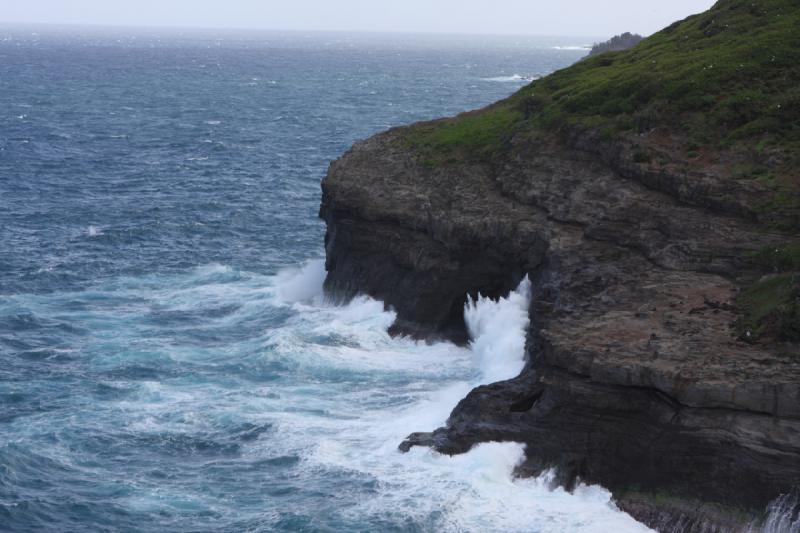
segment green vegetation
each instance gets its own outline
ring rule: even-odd
[[[774,192],[756,209],[766,229],[782,231],[792,243],[800,233],[800,3],[796,0],[719,0],[710,11],[679,21],[628,50],[594,55],[525,87],[511,97],[485,109],[403,129],[404,138],[431,167],[467,160],[489,163],[503,157],[512,139],[565,139],[574,131],[595,131],[601,141],[623,140],[633,145],[633,163],[659,166],[677,158],[690,169],[713,162],[734,182],[757,182]],[[794,244],[768,254],[755,263],[761,274],[775,274],[747,289],[739,300],[743,323],[753,337],[764,336],[800,340],[800,305],[798,245]],[[651,144],[650,138],[638,134],[658,132],[669,146]]]
[[[738,299],[738,304],[742,310],[739,329],[746,337],[754,340],[766,336],[783,341],[800,341],[800,273],[792,272],[771,276],[749,287]]]
[[[470,159],[488,160],[499,154],[505,141],[510,137],[513,127],[522,118],[519,111],[504,106],[478,112],[468,113],[455,118],[437,122],[416,125],[407,137],[408,142],[417,149],[424,150],[429,156],[425,163],[429,166],[436,166],[443,162],[460,158],[466,155]]]
[[[763,271],[774,273],[782,273],[796,271],[800,271],[800,241],[789,243],[785,245],[777,248],[773,247],[764,248],[754,255],[753,259]]]
[[[741,317],[737,325],[740,332],[744,337],[754,340],[766,336],[785,341],[800,341],[800,240],[777,248],[773,247],[764,248],[754,255],[752,259],[760,271],[768,273],[763,279],[752,285],[739,296],[737,303],[741,311]]]
[[[787,175],[787,170],[800,167],[800,30],[800,5],[794,0],[721,0],[710,10],[674,24],[626,51],[597,54],[529,85],[511,97],[488,108],[449,119],[407,128],[406,135],[413,145],[439,161],[460,157],[487,159],[501,154],[505,141],[516,133],[539,129],[566,132],[575,128],[596,129],[607,139],[644,132],[658,126],[684,137],[691,153],[700,155],[701,149],[750,151],[770,158],[776,167],[774,187],[798,189],[798,174]]]
[[[633,49],[589,58],[532,84],[521,91],[515,98],[534,96],[542,103],[541,117],[550,124],[596,125],[598,118],[610,121],[622,131],[629,128],[643,132],[656,125],[672,127],[683,131],[699,146],[714,144],[729,145],[743,139],[757,138],[753,146],[770,137],[777,147],[790,148],[800,141],[800,42],[800,6],[794,0],[766,0],[762,1],[722,0],[707,12],[677,23],[643,41]]]

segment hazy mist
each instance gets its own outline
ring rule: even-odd
[[[713,0],[673,0],[669,2],[646,0],[611,0],[603,3],[592,0],[563,0],[559,1],[519,0],[223,0],[0,0],[0,23],[96,24],[104,25],[157,26],[235,28],[257,28],[283,30],[316,30],[377,31],[561,35],[610,35],[627,31],[649,34],[676,20],[704,10],[713,4]]]

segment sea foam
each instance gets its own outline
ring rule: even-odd
[[[769,505],[767,517],[761,529],[761,533],[800,533],[800,488],[792,493],[781,495]]]
[[[325,410],[325,418],[296,412],[282,416],[282,427],[295,429],[285,435],[288,443],[298,438],[307,443],[307,434],[317,435],[300,465],[309,472],[321,470],[352,472],[376,480],[378,491],[346,512],[352,519],[364,523],[404,523],[415,529],[449,531],[603,531],[649,531],[613,505],[610,493],[601,487],[580,485],[572,495],[561,489],[551,490],[552,473],[538,479],[514,479],[513,472],[525,457],[523,443],[484,443],[465,454],[449,457],[421,447],[400,455],[396,446],[413,430],[432,430],[443,425],[455,405],[475,386],[516,376],[524,366],[531,284],[526,278],[509,296],[495,300],[480,296],[465,305],[465,318],[472,341],[467,349],[447,343],[427,344],[406,339],[391,339],[385,330],[395,317],[379,302],[363,296],[342,307],[308,306],[281,335],[296,336],[294,343],[284,338],[277,349],[301,358],[298,372],[362,374],[361,387],[340,389],[335,399],[312,404]],[[308,345],[309,331],[337,336],[338,345]],[[310,277],[298,274],[281,282],[291,287]],[[308,265],[304,268],[308,275],[314,268]]]
[[[86,453],[125,453],[125,464],[81,466],[94,480],[119,474],[119,495],[114,504],[128,513],[152,513],[190,517],[212,509],[220,524],[257,523],[262,530],[281,529],[289,518],[313,522],[328,530],[515,531],[647,531],[614,505],[609,492],[599,487],[582,486],[572,493],[550,488],[551,478],[515,479],[512,472],[524,458],[524,445],[511,442],[481,444],[466,454],[450,457],[422,447],[401,455],[396,446],[411,432],[442,427],[455,405],[476,385],[514,376],[523,366],[531,284],[526,280],[504,299],[475,298],[464,309],[472,342],[468,347],[391,337],[387,331],[397,315],[377,300],[361,295],[345,305],[333,305],[322,299],[323,263],[318,260],[268,276],[214,263],[178,274],[123,278],[90,291],[53,296],[25,296],[17,304],[35,309],[45,318],[78,321],[93,335],[80,338],[79,356],[95,374],[110,376],[103,390],[107,401],[91,400],[65,423],[48,417],[24,420],[13,430],[36,434],[58,428],[66,442],[41,449],[49,459],[68,466],[79,463]],[[177,483],[139,474],[158,470],[206,477],[216,473],[221,492],[207,491],[207,481]],[[100,429],[104,438],[98,441],[83,437]],[[69,447],[77,438],[84,448]],[[245,495],[247,503],[228,495]]]
[[[483,81],[496,82],[504,83],[519,82],[526,82],[533,81],[540,78],[540,76],[531,75],[527,76],[523,76],[518,74],[514,74],[509,76],[502,76],[482,78]]]
[[[479,295],[477,299],[468,298],[464,314],[466,323],[471,340],[470,347],[476,359],[476,365],[480,370],[482,383],[490,383],[510,379],[517,376],[521,371],[524,365],[525,337],[529,323],[528,310],[530,303],[530,283],[527,276],[515,290],[506,297],[496,301]]]
[[[298,268],[288,268],[279,272],[276,278],[276,282],[278,289],[278,293],[282,300],[289,303],[299,302],[312,299],[321,296],[326,273],[323,259],[309,261]]]
[[[585,50],[587,51],[592,49],[592,45],[565,45],[563,46],[554,46],[553,48],[554,50],[577,51]]]

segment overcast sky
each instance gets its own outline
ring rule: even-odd
[[[0,22],[15,23],[93,24],[110,25],[233,28],[257,28],[287,30],[399,31],[414,32],[479,33],[595,36],[611,35],[627,31],[650,34],[676,20],[704,10],[714,4],[713,0],[509,0],[0,0]]]

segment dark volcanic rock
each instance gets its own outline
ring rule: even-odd
[[[397,129],[360,143],[332,165],[324,184],[321,215],[327,223],[326,244],[329,294],[345,299],[361,291],[383,300],[399,312],[395,330],[423,337],[443,336],[464,341],[463,305],[467,294],[502,295],[527,274],[534,284],[526,368],[518,378],[474,389],[455,409],[445,427],[431,434],[413,434],[400,448],[426,444],[446,453],[462,453],[484,440],[526,442],[527,460],[519,473],[531,475],[556,465],[566,486],[580,479],[610,487],[623,507],[650,524],[669,523],[669,516],[687,525],[740,523],[800,482],[800,354],[797,345],[754,344],[738,341],[732,329],[738,278],[747,274],[742,258],[781,237],[765,233],[754,225],[746,190],[727,189],[724,202],[714,200],[723,183],[713,175],[660,177],[636,171],[622,147],[602,147],[583,135],[567,146],[554,143],[538,145],[516,138],[501,166],[462,162],[432,168],[420,163]],[[698,510],[694,516],[675,517],[689,508]],[[686,187],[659,186],[686,182]]]
[[[532,232],[520,232],[513,222],[494,217],[480,191],[464,185],[480,181],[480,169],[464,168],[461,175],[440,174],[431,182],[417,172],[406,151],[375,138],[357,145],[342,159],[333,163],[323,185],[323,198],[320,215],[329,223],[326,238],[326,268],[330,274],[325,281],[326,292],[335,298],[348,299],[361,291],[389,303],[399,313],[394,331],[419,337],[442,336],[458,342],[466,342],[463,313],[467,295],[500,296],[517,286],[524,273],[534,269],[543,256],[547,243]],[[439,186],[452,187],[460,206],[443,204],[435,191]],[[507,246],[487,246],[486,238],[504,242]],[[381,152],[381,162],[374,160],[375,152]],[[494,207],[507,210],[506,202]]]
[[[637,34],[633,34],[629,32],[622,33],[624,34],[617,35],[604,42],[594,44],[589,54],[590,56],[608,52],[619,51],[626,50],[633,47],[643,40],[642,36]]]

